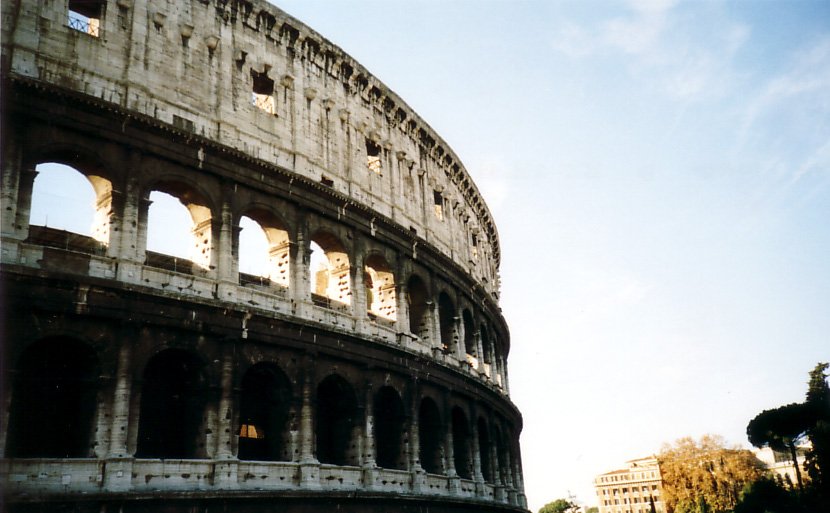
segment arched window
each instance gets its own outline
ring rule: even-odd
[[[459,476],[466,479],[472,479],[472,464],[470,448],[470,432],[466,415],[460,407],[454,407],[452,411],[452,422],[453,442],[454,462],[456,471]]]
[[[92,437],[100,370],[97,355],[88,345],[74,339],[59,337],[41,340],[28,347],[18,361],[14,378],[8,430],[7,453],[9,457],[32,458],[84,458],[92,455]]]
[[[337,375],[330,375],[321,382],[317,389],[316,414],[316,443],[318,460],[322,463],[328,463],[338,465],[358,465],[357,437],[356,433],[359,423],[356,397],[353,388],[341,377]]]
[[[455,306],[450,298],[446,293],[442,292],[439,297],[439,318],[441,342],[444,352],[450,353],[455,351],[456,345],[456,332],[455,328],[456,314]]]
[[[428,295],[426,287],[421,279],[418,276],[412,275],[407,284],[407,297],[409,310],[410,332],[422,338],[426,338],[427,331],[427,301]]]
[[[150,205],[147,218],[147,264],[185,273],[193,272],[194,267],[204,271],[210,269],[211,265],[213,240],[212,215],[206,200],[186,185],[176,182],[158,184],[157,188],[150,193]]]
[[[364,273],[364,283],[366,294],[367,312],[371,315],[394,321],[396,317],[396,297],[394,276],[385,259],[378,255],[371,255],[366,259]]]
[[[420,450],[420,461],[422,466],[426,472],[436,474],[444,474],[444,469],[443,460],[444,456],[443,451],[444,431],[437,405],[431,398],[424,398],[421,402],[419,409],[419,421],[418,425]]]
[[[376,462],[379,467],[402,470],[407,468],[406,455],[403,442],[405,435],[405,418],[403,402],[395,389],[385,385],[378,392],[374,402],[374,413],[376,448]]]
[[[100,253],[109,242],[112,201],[112,189],[111,182],[103,177],[92,174],[87,175],[72,167],[56,163],[44,163],[35,167],[38,173],[34,181],[29,221],[30,227],[29,240],[39,244],[89,253]]]
[[[248,370],[242,379],[239,418],[239,440],[238,457],[242,460],[275,461],[291,461],[289,430],[288,422],[291,405],[291,388],[289,380],[276,365],[268,363],[259,363]]]
[[[251,282],[268,283],[287,288],[289,284],[289,257],[290,243],[288,233],[281,223],[269,212],[259,210],[250,212],[248,216],[243,216],[239,223],[241,229],[239,237],[238,256],[241,283]]]
[[[321,231],[313,236],[310,244],[311,254],[310,263],[311,267],[310,271],[312,298],[319,306],[328,306],[332,300],[347,305],[351,303],[350,265],[348,256],[342,244],[332,235]]]
[[[464,309],[462,315],[464,326],[464,344],[467,360],[470,366],[474,368],[478,368],[478,350],[475,329],[475,325],[473,321],[472,315],[468,309]]]
[[[491,454],[492,448],[490,435],[486,421],[480,417],[477,422],[478,440],[479,451],[481,472],[485,482],[493,483],[493,474]]]
[[[154,458],[195,458],[204,456],[204,438],[201,429],[205,400],[205,381],[200,360],[191,352],[181,349],[166,349],[153,356],[148,363],[144,371],[140,405],[137,457]]]

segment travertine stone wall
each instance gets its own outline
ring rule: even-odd
[[[478,279],[489,293],[498,297],[499,241],[492,217],[464,166],[448,145],[399,97],[342,50],[305,25],[264,1],[185,0],[174,2],[139,2],[123,0],[106,3],[97,38],[76,30],[67,30],[67,4],[61,1],[21,2],[15,26],[3,26],[15,43],[11,72],[86,94],[176,126],[317,181],[322,182],[417,234],[419,238],[438,248]],[[254,75],[273,80],[273,115],[252,104]],[[379,148],[380,173],[368,168],[367,143]],[[442,214],[435,213],[436,193],[440,195]]]

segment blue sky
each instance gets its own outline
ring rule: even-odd
[[[657,452],[661,444],[685,435],[722,434],[732,443],[745,444],[745,424],[760,410],[803,399],[808,371],[819,361],[830,361],[830,17],[828,2],[678,2],[418,1],[286,0],[275,3],[344,49],[402,97],[446,140],[466,165],[495,216],[502,243],[502,305],[513,335],[510,362],[512,397],[524,414],[523,453],[526,487],[531,510],[571,492],[588,504],[594,504],[592,477],[634,458]]]
[[[527,493],[532,511],[569,491],[593,505],[592,478],[633,458],[659,451],[661,444],[686,435],[721,434],[734,444],[745,444],[745,424],[760,410],[803,399],[807,374],[816,362],[830,360],[830,17],[830,4],[818,2],[637,2],[431,1],[403,2],[287,0],[277,4],[343,48],[400,95],[453,147],[475,179],[495,216],[502,243],[503,308],[513,333],[510,366],[513,399],[524,412],[523,452]]]

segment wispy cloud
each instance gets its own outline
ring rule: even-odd
[[[581,25],[568,20],[555,31],[550,44],[554,50],[570,58],[584,58],[594,56],[619,56],[627,66],[631,76],[644,82],[649,87],[656,87],[661,94],[680,100],[689,100],[718,97],[729,90],[733,81],[732,63],[735,56],[749,38],[750,30],[744,25],[722,21],[722,26],[715,29],[704,39],[699,38],[688,22],[675,13],[676,1],[631,1],[625,14],[589,25]]]

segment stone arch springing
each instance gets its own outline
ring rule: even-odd
[[[358,465],[357,443],[359,426],[358,407],[355,393],[353,387],[344,379],[338,375],[334,374],[325,378],[317,387],[316,404],[316,441],[317,457],[320,462],[338,465]]]
[[[242,379],[239,415],[239,437],[238,456],[240,460],[277,461],[291,461],[289,420],[292,396],[290,381],[275,364],[262,362],[248,369]]]
[[[141,391],[138,436],[136,456],[148,458],[196,458],[205,456],[204,439],[201,428],[206,400],[206,381],[201,360],[192,352],[184,349],[165,349],[153,356],[148,362],[144,371]]]
[[[286,226],[273,214],[263,209],[252,209],[240,218],[240,227],[239,242],[237,251],[240,275],[240,281],[244,283],[247,277],[260,277],[264,281],[285,288],[289,287],[290,265],[290,240]]]
[[[418,413],[419,417],[418,425],[420,450],[419,458],[422,466],[426,472],[436,474],[441,474],[445,473],[443,460],[444,458],[443,446],[444,440],[444,430],[439,410],[435,402],[430,397],[424,397],[421,402]]]
[[[326,232],[317,232],[311,238],[310,247],[311,251],[310,264],[310,274],[312,298],[315,302],[328,305],[329,301],[335,301],[346,305],[351,304],[351,285],[349,257],[344,247],[334,235]]]
[[[453,452],[455,468],[458,475],[463,478],[468,479],[472,479],[472,462],[470,446],[471,441],[470,436],[470,431],[467,416],[461,408],[456,406],[452,410],[452,414]]]
[[[481,471],[484,481],[490,483],[494,482],[493,475],[491,453],[492,449],[491,442],[491,438],[487,423],[484,418],[480,417],[477,422],[478,440],[479,454]]]
[[[33,185],[31,203],[29,207],[29,240],[45,245],[54,246],[89,253],[99,253],[109,244],[112,214],[112,183],[92,166],[85,166],[83,162],[67,164],[55,162],[44,162],[36,166],[37,173]]]
[[[456,317],[456,310],[453,302],[447,293],[443,292],[439,296],[438,306],[439,310],[439,317],[440,339],[442,348],[444,352],[451,353],[455,351],[457,345],[456,340],[457,335],[455,327]]]
[[[397,313],[395,285],[395,279],[390,267],[385,259],[381,255],[373,254],[366,258],[364,268],[364,285],[366,289],[366,302],[369,315],[383,318],[392,321],[396,320]]]
[[[428,291],[423,281],[416,275],[412,275],[407,282],[407,301],[409,310],[410,332],[418,336],[423,339],[427,339],[428,329]]]
[[[379,389],[374,401],[374,422],[376,457],[378,467],[405,470],[407,466],[405,446],[406,434],[406,417],[403,403],[397,391],[392,386],[384,386]]]
[[[467,309],[463,309],[462,317],[464,328],[464,347],[468,363],[475,368],[478,366],[478,343],[476,337],[475,326],[471,312]]]
[[[214,249],[213,216],[208,200],[193,187],[178,181],[158,182],[150,191],[146,231],[147,264],[152,266],[165,268],[179,272],[191,272],[196,268],[206,272],[213,267]],[[184,262],[179,263],[179,259],[190,261],[190,265]]]
[[[52,337],[35,342],[24,350],[17,363],[13,384],[6,453],[9,457],[32,458],[83,458],[92,456],[92,442],[100,372],[99,360],[94,350],[84,343],[70,337]]]

